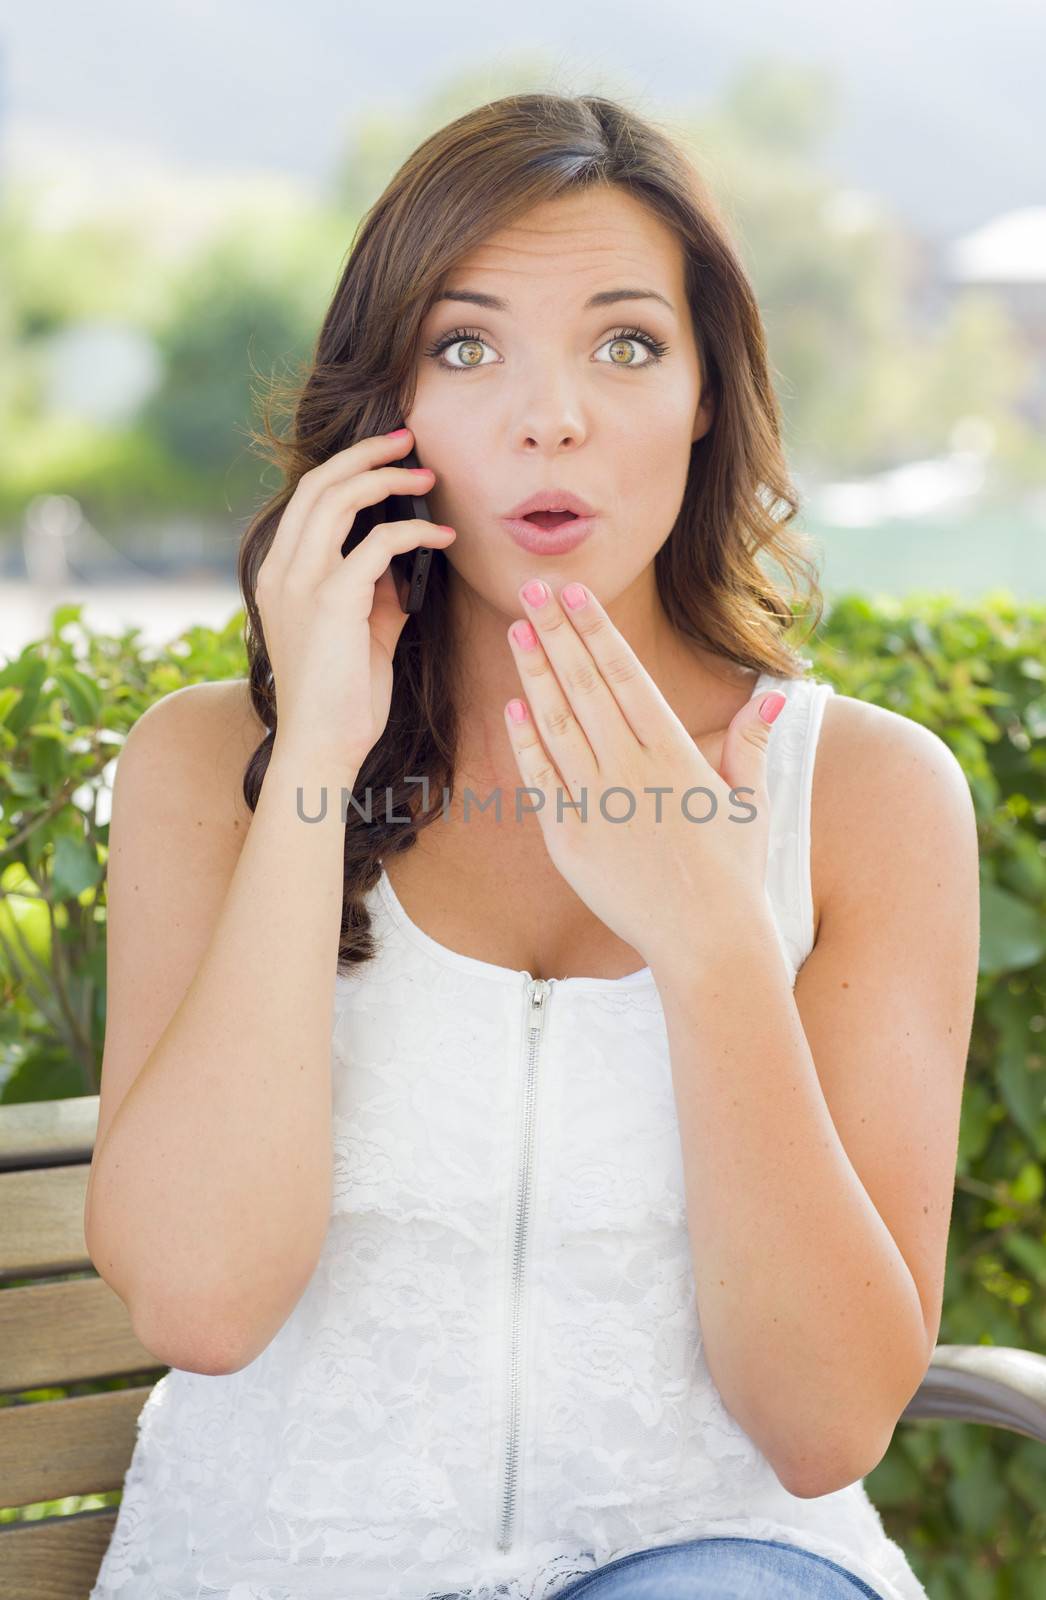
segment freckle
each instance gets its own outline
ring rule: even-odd
[[[928,1214],[928,1207],[924,1205],[923,1210],[924,1214]]]
[[[871,1285],[871,1280],[867,1280],[866,1283],[866,1287]]]
[[[720,1286],[725,1286],[725,1280],[720,1280]]]
[[[842,988],[847,989],[849,988],[849,983],[846,981],[842,981],[841,986]]]

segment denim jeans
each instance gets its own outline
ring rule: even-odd
[[[858,1595],[870,1600],[884,1600],[868,1583],[827,1558],[788,1543],[730,1536],[701,1538],[637,1551],[584,1574],[556,1592],[555,1600],[854,1600]],[[460,1595],[437,1595],[433,1600],[461,1600]]]
[[[855,1600],[858,1595],[883,1600],[867,1583],[826,1557],[783,1542],[733,1537],[707,1537],[641,1550],[611,1562],[572,1581],[559,1591],[554,1600]]]

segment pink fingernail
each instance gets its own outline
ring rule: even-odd
[[[774,692],[766,697],[760,706],[758,715],[768,724],[772,724],[786,703],[786,696],[779,692]]]
[[[527,716],[526,706],[518,699],[513,699],[508,704],[507,708],[511,717],[515,722],[520,723],[526,720]]]

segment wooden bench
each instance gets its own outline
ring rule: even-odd
[[[0,1391],[5,1395],[122,1375],[144,1379],[118,1391],[0,1406],[0,1505],[6,1508],[121,1489],[135,1444],[138,1414],[153,1385],[165,1370],[134,1336],[124,1304],[96,1272],[85,1250],[83,1215],[98,1114],[98,1096],[0,1107]],[[1046,1442],[1046,1356],[1010,1347],[938,1345],[925,1379],[900,1420],[947,1419],[981,1422]],[[0,1596],[28,1600],[87,1600],[112,1533],[119,1507],[0,1524]]]

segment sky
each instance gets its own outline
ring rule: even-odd
[[[477,101],[489,96],[488,73],[537,50],[573,91],[624,92],[648,110],[696,108],[714,98],[740,66],[759,55],[827,68],[838,82],[839,118],[822,160],[843,181],[881,194],[902,220],[931,239],[953,238],[1005,210],[1046,201],[1046,97],[1041,94],[1041,66],[1046,57],[1046,0],[994,0],[990,8],[941,0],[886,0],[845,9],[835,0],[740,0],[714,7],[687,0],[601,0],[597,6],[576,0],[400,1],[393,7],[319,0],[157,0],[147,8],[138,0],[51,0],[45,7],[0,0],[0,169],[10,172],[34,139],[63,140],[84,150],[97,140],[200,169],[269,169],[319,185],[329,175],[359,111],[407,107],[474,68]]]

